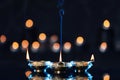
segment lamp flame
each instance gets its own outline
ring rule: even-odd
[[[28,49],[27,48],[26,58],[29,62],[30,59]]]
[[[92,53],[91,58],[90,60],[94,62],[95,61],[94,54],[93,55]]]
[[[62,62],[62,52],[60,50],[59,62]]]

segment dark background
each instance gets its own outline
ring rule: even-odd
[[[116,80],[120,79],[119,77],[120,67],[119,61],[120,59],[120,47],[116,47],[116,46],[120,46],[120,21],[120,1],[118,0],[65,0],[63,8],[65,11],[65,13],[63,17],[63,43],[69,40],[72,44],[72,50],[68,53],[67,54],[63,52],[63,61],[78,60],[89,60],[92,53],[93,54],[95,55],[95,59],[94,66],[90,69],[90,73],[95,77],[92,77],[96,80],[102,80],[102,76],[106,73],[109,73],[111,77],[111,80]],[[59,9],[57,8],[58,0],[1,0],[0,3],[0,35],[4,34],[5,36],[6,34],[7,39],[6,43],[2,44],[0,44],[0,80],[26,80],[25,74],[24,74],[27,69],[27,63],[25,59],[25,52],[21,51],[20,49],[16,52],[11,52],[10,47],[13,41],[16,41],[20,43],[23,39],[26,39],[31,43],[36,40],[39,34],[39,33],[43,32],[47,34],[48,38],[52,35],[55,34],[59,36],[60,31],[59,26],[59,12],[58,14]],[[58,58],[59,54],[53,53],[50,49],[49,50],[47,46],[45,51],[34,53],[30,52],[33,59],[46,60],[54,61],[58,61]],[[107,37],[106,41],[108,42],[108,48],[106,52],[102,54],[99,50],[99,46],[103,39],[102,36],[103,33],[107,35],[106,37]],[[81,47],[77,47],[74,43],[77,36],[79,36],[79,35],[83,36],[85,39],[85,44]],[[108,19],[110,21],[111,25],[110,29],[106,31],[102,29],[104,19]],[[25,22],[27,19],[31,19],[35,22],[33,28],[29,29],[25,28]],[[49,42],[48,45],[49,47]]]

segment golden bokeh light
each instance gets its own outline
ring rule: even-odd
[[[106,74],[103,76],[103,80],[110,80],[110,75],[108,74]]]
[[[18,42],[13,42],[12,44],[12,48],[13,50],[17,50],[19,47],[19,46]]]
[[[27,40],[23,40],[21,44],[23,49],[27,49],[29,45],[29,42]]]
[[[29,19],[27,21],[26,19],[25,25],[27,28],[31,28],[33,25],[33,20]]]
[[[84,38],[81,36],[80,36],[76,38],[76,45],[80,46],[81,45],[84,43]]]
[[[109,20],[105,19],[107,20],[104,20],[103,25],[104,30],[105,29],[109,29],[110,28],[110,24]]]
[[[65,53],[66,52],[70,51],[71,47],[72,47],[70,42],[65,42],[64,45],[63,50],[64,48]]]
[[[46,34],[44,33],[40,33],[39,36],[39,40],[41,41],[45,41],[46,39]]]
[[[54,43],[52,47],[53,51],[57,52],[57,50],[58,52],[60,48],[60,44],[58,43]]]
[[[7,39],[5,35],[1,35],[0,37],[0,41],[1,43],[5,43]]]
[[[39,49],[40,45],[41,44],[37,41],[34,41],[32,44],[32,48],[35,50]]]
[[[101,52],[105,52],[107,48],[107,42],[102,42],[100,45],[100,50]]]

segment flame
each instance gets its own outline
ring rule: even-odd
[[[29,60],[30,60],[28,49],[27,48],[26,59]]]
[[[62,62],[62,52],[60,50],[59,62]]]
[[[92,53],[91,58],[90,60],[94,62],[95,61],[94,57],[94,53],[93,55]]]

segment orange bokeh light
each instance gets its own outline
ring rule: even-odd
[[[110,80],[110,75],[108,74],[106,74],[103,76],[103,80]]]
[[[29,45],[29,42],[27,40],[23,40],[22,43],[22,47],[23,49],[27,49]]]
[[[39,40],[44,41],[46,40],[46,34],[44,33],[40,33],[39,36]]]
[[[18,42],[13,42],[12,44],[12,48],[13,50],[17,50],[19,47],[19,46]]]
[[[60,44],[58,43],[54,43],[53,46],[53,50],[58,51],[60,48]]]
[[[31,28],[33,25],[33,20],[29,19],[27,20],[26,21],[25,25],[27,28]]]
[[[40,43],[38,41],[34,41],[32,44],[32,48],[36,50],[37,49],[40,47]]]
[[[101,52],[105,52],[107,48],[107,42],[102,42],[100,46],[100,50]]]
[[[82,36],[78,36],[80,37],[77,37],[76,41],[76,45],[78,45],[78,46],[83,44],[84,42],[84,38]]]
[[[71,43],[69,42],[65,42],[64,45],[64,49],[67,50],[71,49]]]
[[[0,41],[1,43],[5,43],[7,39],[5,35],[1,35],[0,37]]]
[[[104,30],[105,29],[109,29],[110,25],[110,24],[109,20],[105,19],[107,20],[104,20],[103,25]]]

